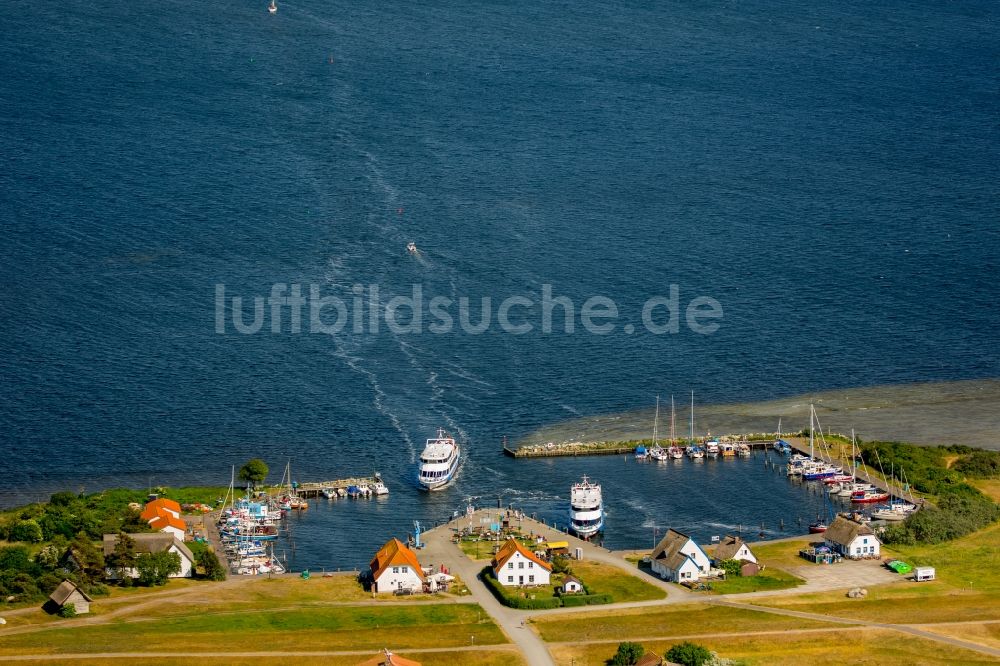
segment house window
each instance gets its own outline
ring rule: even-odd
[[[529,575],[529,583],[534,583],[535,581],[535,576],[533,575]]]
[[[513,562],[508,562],[507,567],[509,569],[513,569],[514,567],[514,566]]]
[[[508,576],[507,578],[507,582],[509,583],[513,583],[513,576]]]
[[[399,567],[393,567],[392,570],[393,573],[399,573]]]
[[[408,567],[406,566],[402,566],[400,569],[401,573],[408,573]]]
[[[518,569],[523,569],[524,567],[524,563],[525,562],[521,561],[519,562],[518,563]]]
[[[533,561],[529,561],[528,564],[528,569],[533,568]]]
[[[863,540],[864,545],[865,544],[868,544],[868,539],[866,536]]]

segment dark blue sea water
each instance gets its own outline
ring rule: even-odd
[[[0,406],[1,503],[11,504],[64,487],[228,482],[230,466],[259,454],[279,469],[289,457],[302,479],[381,471],[393,489],[387,510],[357,529],[353,509],[330,509],[312,561],[344,562],[418,520],[440,520],[471,495],[489,497],[508,489],[547,501],[587,466],[580,462],[521,463],[499,457],[500,442],[562,418],[649,405],[656,393],[695,391],[700,402],[750,400],[841,386],[1000,376],[1000,312],[995,305],[1000,246],[999,7],[994,2],[642,3],[352,3],[288,0],[271,16],[262,2],[70,2],[19,5],[0,26]],[[552,333],[398,333],[293,334],[286,309],[280,332],[216,332],[216,284],[243,298],[248,322],[254,296],[268,296],[274,283],[312,285],[351,304],[353,285],[378,285],[385,301],[421,284],[426,297],[524,297],[537,306],[511,318],[537,321],[544,284],[579,306],[593,294],[614,299],[622,313],[610,335]],[[635,495],[631,472],[594,461],[615,517],[612,546],[643,545],[647,523],[733,522],[725,493],[681,516]],[[718,332],[653,335],[640,324],[641,304],[677,284],[681,308],[698,295],[715,298],[725,312]],[[466,460],[456,487],[428,498],[412,487],[413,458],[439,425],[466,441]],[[767,504],[758,518],[772,524],[783,516]]]

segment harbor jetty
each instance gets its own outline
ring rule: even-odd
[[[581,441],[524,445],[512,449],[504,442],[503,454],[514,458],[527,458],[604,455],[625,455],[633,453],[638,446],[649,448],[653,443],[651,439],[640,440],[618,440],[585,442]],[[719,436],[699,436],[694,439],[695,443],[702,444],[710,440],[715,440],[721,443],[744,443],[752,449],[768,449],[777,437],[777,433],[752,433],[746,434]],[[686,439],[660,440],[662,446],[680,445],[685,446],[690,440]]]

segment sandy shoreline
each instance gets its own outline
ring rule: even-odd
[[[823,430],[847,433],[854,427],[860,439],[898,440],[922,444],[960,444],[1000,450],[1000,379],[864,387],[813,393],[767,401],[716,405],[695,405],[695,435],[776,431],[780,417],[783,432],[798,432],[809,425],[809,403],[814,402]],[[519,441],[517,445],[550,442],[621,440],[648,438],[652,435],[653,405],[641,410],[579,418],[544,426]],[[688,434],[689,396],[679,393],[674,395],[677,403],[676,431],[679,438]],[[669,394],[661,394],[660,436],[669,436],[670,420]]]

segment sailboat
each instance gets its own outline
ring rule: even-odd
[[[660,461],[667,460],[668,456],[667,451],[658,444],[658,425],[659,403],[659,396],[657,396],[656,403],[656,409],[654,418],[653,437],[653,442],[652,447],[648,450],[648,455],[655,460]]]
[[[671,459],[683,459],[683,449],[676,444],[675,427],[675,409],[674,396],[671,394],[671,412],[670,445],[668,449],[668,454]]]
[[[298,496],[297,491],[298,484],[292,481],[290,469],[290,461],[286,464],[286,468],[282,478],[283,485],[286,485],[287,489],[285,493],[279,500],[279,508],[286,510],[294,509],[297,510],[304,510],[308,509],[308,502]]]
[[[691,396],[690,422],[689,429],[689,444],[686,451],[688,456],[693,459],[703,459],[705,455],[704,450],[695,443],[694,434],[694,403],[693,390]]]
[[[275,0],[271,0],[271,1],[268,7],[268,12],[274,15],[277,11],[277,6]]]

